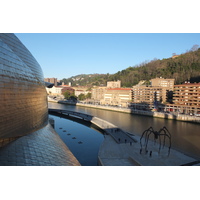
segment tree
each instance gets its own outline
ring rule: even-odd
[[[85,94],[81,93],[78,97],[79,100],[85,100],[86,98]]]
[[[192,46],[191,51],[197,51],[199,47],[200,46],[196,44]]]
[[[87,93],[85,97],[88,99],[91,99],[92,94],[91,93]]]
[[[77,101],[77,97],[73,94],[72,94],[69,99],[75,102]]]
[[[66,99],[69,99],[71,96],[72,95],[70,91],[65,91],[63,94]]]

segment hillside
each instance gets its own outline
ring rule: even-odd
[[[173,58],[169,58],[160,60],[155,59],[147,63],[140,64],[139,66],[129,67],[128,68],[111,75],[109,74],[99,74],[81,75],[67,79],[63,79],[64,82],[72,82],[72,86],[77,84],[82,85],[86,85],[90,86],[95,85],[99,86],[100,85],[106,85],[107,80],[108,81],[121,80],[122,87],[131,87],[136,84],[141,80],[145,80],[148,81],[153,78],[159,77],[168,78],[175,78],[175,84],[180,84],[187,80],[191,82],[200,82],[200,48],[195,51],[190,51],[186,53],[177,56]],[[74,79],[79,77],[79,80]]]
[[[65,78],[60,81],[63,82],[66,84],[69,84],[67,83],[71,82],[72,86],[86,86],[91,87],[95,85],[98,86],[106,85],[107,80],[109,80],[110,76],[110,74],[83,74],[79,75],[73,76],[67,79],[65,79]]]

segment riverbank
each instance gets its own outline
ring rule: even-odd
[[[126,132],[121,129],[117,126],[107,121],[97,117],[83,113],[76,112],[67,110],[57,109],[49,109],[49,113],[54,114],[52,113],[57,113],[61,116],[65,115],[91,122],[93,124],[94,124],[104,131],[104,140],[100,147],[98,155],[98,164],[102,166],[169,166],[192,165],[199,165],[199,161],[193,158],[171,148],[171,146],[163,145],[161,149],[160,148],[161,143],[148,141],[148,146],[144,147],[144,142],[140,137]],[[160,138],[160,142],[161,142],[162,138]]]
[[[106,110],[118,112],[133,114],[139,115],[143,115],[157,118],[168,119],[180,121],[196,123],[200,123],[200,117],[186,115],[180,114],[165,113],[152,111],[148,111],[138,110],[127,108],[116,107],[108,106],[97,105],[89,104],[66,102],[59,101],[58,103],[71,105],[83,107],[95,108],[96,109]]]

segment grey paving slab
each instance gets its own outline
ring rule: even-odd
[[[80,164],[71,152],[51,126],[49,124],[42,129],[28,135],[19,138],[0,148],[0,166],[80,166]]]
[[[168,154],[168,148],[163,148],[159,154],[158,151],[158,146],[156,146],[153,142],[149,141],[149,148],[152,152],[152,156],[151,157],[149,153],[140,153],[140,151],[141,147],[139,142],[134,142],[131,146],[129,143],[119,143],[114,140],[110,135],[106,135],[104,141],[101,146],[98,155],[100,163],[105,166],[130,166],[128,165],[137,166],[141,166],[139,165],[146,166],[177,166],[189,163],[196,161],[195,159],[184,154],[173,149],[171,149],[169,157]],[[139,137],[135,135],[135,138],[139,141]]]

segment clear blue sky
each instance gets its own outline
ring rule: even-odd
[[[75,75],[82,74],[105,73],[115,73],[124,69],[130,66],[134,66],[143,62],[152,60],[155,58],[160,59],[172,57],[172,53],[181,54],[191,49],[194,44],[200,45],[200,33],[119,33],[17,33],[16,35],[34,56],[41,66],[45,77],[54,77],[59,79],[68,78]]]

